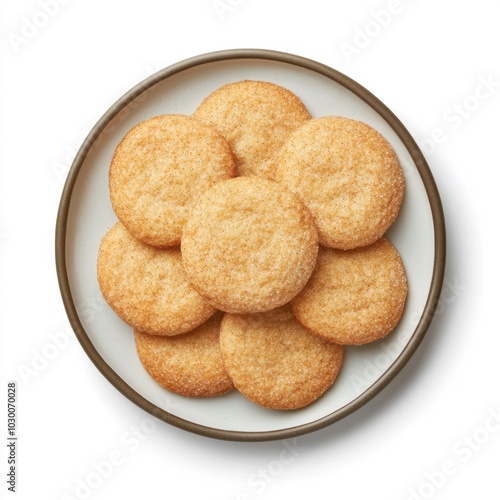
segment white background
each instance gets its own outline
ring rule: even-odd
[[[7,381],[18,381],[17,498],[25,499],[200,498],[223,500],[329,498],[420,499],[500,498],[500,420],[497,239],[499,143],[500,83],[500,6],[497,1],[364,0],[358,1],[213,0],[171,1],[26,0],[2,3],[1,135],[1,188],[0,249],[1,254],[2,406],[0,436],[6,436]],[[65,171],[88,130],[120,96],[151,73],[183,59],[205,52],[233,48],[263,48],[295,53],[334,67],[368,88],[400,118],[424,150],[441,193],[447,222],[448,260],[441,308],[420,348],[398,377],[370,403],[337,424],[295,440],[260,443],[227,442],[195,435],[157,421],[128,401],[100,375],[70,331],[58,289],[54,260],[54,227]],[[6,498],[14,494],[6,491],[7,451],[3,437],[0,489]]]

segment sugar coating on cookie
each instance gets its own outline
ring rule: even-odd
[[[131,236],[122,223],[117,222],[106,234],[101,241],[98,254],[97,275],[100,288],[106,301],[120,318],[135,329],[154,335],[176,335],[189,331],[202,323],[217,311],[205,300],[198,293],[190,284],[184,270],[179,247],[160,249],[142,243]]]
[[[235,156],[238,174],[243,176],[254,175],[272,179],[274,174],[271,168],[273,164],[272,159],[289,134],[312,117],[298,96],[289,90],[273,83],[253,80],[245,80],[227,84],[217,89],[204,99],[192,116],[215,127],[227,140]]]
[[[233,156],[225,139],[214,129],[188,116],[171,114],[157,116],[139,123],[128,132],[116,148],[111,162],[109,174],[109,186],[112,206],[117,216],[135,237],[148,244],[160,247],[179,245],[182,231],[191,202],[207,189],[222,180],[232,177],[235,173]]]
[[[219,341],[222,312],[217,314],[190,332],[170,337],[150,335],[139,331],[135,331],[135,337],[136,349],[140,360],[145,369],[154,380],[163,387],[180,395],[192,397],[211,397],[223,394],[231,390],[233,386],[223,364]]]
[[[300,196],[311,212],[317,225],[321,245],[346,250],[373,243],[383,235],[398,215],[404,194],[404,178],[398,158],[388,141],[377,131],[363,122],[341,117],[327,116],[311,120],[302,126],[290,136],[276,158],[276,180]]]
[[[310,404],[322,395],[334,383],[343,362],[344,347],[324,340],[312,334],[296,320],[288,304],[280,308],[263,313],[245,315],[225,314],[221,326],[221,350],[225,366],[235,386],[245,397],[258,404],[272,409],[289,410],[300,408]]]
[[[400,320],[404,309],[408,288],[406,274],[400,255],[388,239],[383,238],[368,246],[346,251],[320,247],[315,270],[306,286],[291,302],[293,311],[298,320],[311,331],[325,339],[336,343],[348,345],[358,345],[379,340],[391,332]]]
[[[228,312],[240,313],[261,312],[283,305],[298,293],[308,280],[314,268],[318,247],[318,237],[311,215],[299,198],[272,181],[256,177],[237,177],[218,184],[202,195],[191,211],[183,232],[181,247],[183,263],[192,285],[216,308]]]

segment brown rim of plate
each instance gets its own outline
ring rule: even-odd
[[[55,253],[57,276],[66,313],[78,340],[93,363],[110,383],[136,405],[157,418],[179,428],[208,437],[236,441],[267,441],[291,438],[318,430],[334,423],[351,414],[376,396],[403,368],[419,346],[431,322],[437,307],[444,278],[446,251],[445,223],[441,200],[431,171],[419,147],[403,124],[383,103],[364,87],[338,71],[318,62],[300,56],[277,51],[258,49],[234,49],[206,53],[182,61],[157,72],[134,87],[120,98],[100,119],[83,142],[71,166],[62,194],[57,216],[55,236]],[[419,322],[402,352],[389,368],[372,386],[351,402],[318,420],[292,427],[277,430],[256,432],[223,430],[194,423],[172,414],[154,405],[130,387],[106,362],[97,351],[81,324],[71,292],[66,264],[66,235],[70,203],[74,186],[81,167],[91,147],[111,120],[126,106],[138,96],[156,84],[178,73],[199,65],[236,59],[258,59],[290,64],[313,71],[329,78],[351,91],[374,109],[393,129],[404,144],[415,163],[426,190],[433,216],[435,253],[432,279],[426,303]]]

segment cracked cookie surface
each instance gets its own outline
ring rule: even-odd
[[[399,321],[403,312],[408,289],[405,269],[398,252],[388,239],[382,238],[373,244],[362,248],[344,251],[320,247],[315,270],[306,286],[291,302],[293,311],[298,320],[312,332],[330,341],[347,345],[358,345],[374,341],[382,338],[392,331]]]
[[[382,237],[399,213],[404,193],[404,178],[398,158],[388,141],[378,132],[367,124],[356,120],[334,116],[326,116],[308,121],[290,136],[276,157],[276,171],[275,180],[293,192],[299,195],[311,212],[318,228],[320,243],[325,246],[345,250],[368,245]]]
[[[268,408],[283,410],[297,409],[310,404],[321,396],[335,381],[343,361],[344,347],[324,340],[312,334],[296,320],[288,304],[272,311],[247,315],[225,314],[221,326],[221,350],[225,366],[236,388],[246,397],[252,401]]]
[[[106,234],[101,241],[98,254],[97,271],[98,283],[105,299],[119,317],[135,329],[155,335],[175,335],[189,331],[202,323],[216,312],[196,291],[189,282],[183,267],[179,247],[160,249],[149,246],[137,240],[129,233],[121,222],[117,222]]]
[[[136,238],[150,245],[164,247],[179,245],[183,228],[191,202],[216,183],[234,176],[235,168],[232,154],[226,141],[216,130],[188,116],[169,114],[150,118],[134,126],[125,136],[115,150],[109,170],[109,185],[112,207],[118,218]]]
[[[235,155],[238,175],[244,176],[253,175],[273,179],[272,159],[290,133],[311,118],[311,116],[300,99],[288,89],[270,82],[251,80],[246,80],[227,84],[217,89],[204,99],[194,113],[194,117],[215,127],[227,140]]]
[[[222,312],[217,314],[190,332],[170,337],[149,335],[138,331],[134,331],[136,347],[139,358],[145,369],[153,379],[163,387],[183,396],[196,397],[210,397],[223,394],[231,390],[233,386],[224,366],[220,349],[220,325],[222,317]]]
[[[215,307],[226,312],[242,313],[259,312],[272,309],[286,303],[302,289],[313,271],[318,249],[317,232],[310,213],[298,197],[274,182],[256,177],[238,177],[218,184],[205,193],[191,211],[183,233],[181,247],[184,266],[193,286]]]

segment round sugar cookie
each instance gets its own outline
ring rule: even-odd
[[[233,384],[226,371],[223,363],[220,348],[220,325],[223,313],[218,313],[207,321],[190,332],[170,337],[150,335],[139,331],[135,331],[135,337],[136,349],[140,360],[145,369],[154,380],[163,387],[180,395],[192,397],[210,397],[223,394],[233,389]]]
[[[291,302],[293,311],[298,320],[312,332],[331,342],[348,345],[359,345],[381,339],[393,330],[402,316],[408,290],[405,270],[397,249],[385,237],[368,246],[346,251],[320,247],[315,270],[310,280],[301,292]]]
[[[131,236],[122,223],[117,222],[106,234],[101,241],[98,255],[97,270],[98,283],[105,299],[119,317],[135,329],[154,335],[175,335],[186,332],[198,326],[215,313],[215,309],[196,292],[189,282],[183,267],[179,247],[160,249],[142,243]]]
[[[256,177],[239,177],[219,183],[203,194],[191,210],[183,232],[181,248],[184,267],[193,286],[215,307],[226,312],[241,313],[262,312],[285,304],[300,291],[309,278],[314,268],[318,247],[317,232],[310,213],[297,196],[284,189],[275,182]]]
[[[238,174],[243,176],[254,175],[273,179],[272,159],[290,133],[312,117],[300,99],[288,89],[270,82],[247,80],[227,84],[217,89],[204,99],[192,116],[215,127],[227,140],[235,156]]]
[[[109,170],[109,185],[112,207],[117,216],[135,237],[148,244],[159,247],[179,245],[182,231],[191,202],[211,186],[234,175],[235,168],[232,154],[227,143],[215,129],[184,115],[161,115],[144,121],[133,127],[125,136],[115,150]]]
[[[298,194],[311,211],[318,229],[320,244],[330,247],[345,250],[368,245],[382,237],[399,213],[404,193],[404,178],[398,158],[388,141],[378,132],[363,122],[335,116],[327,116],[311,120],[303,125],[290,136],[276,158],[276,180],[290,190]]]
[[[263,406],[274,409],[287,410],[300,408],[310,404],[322,395],[334,383],[343,361],[344,347],[324,340],[312,334],[296,320],[289,305],[263,313],[245,315],[225,314],[221,326],[221,350],[226,369],[236,388],[248,399]]]

